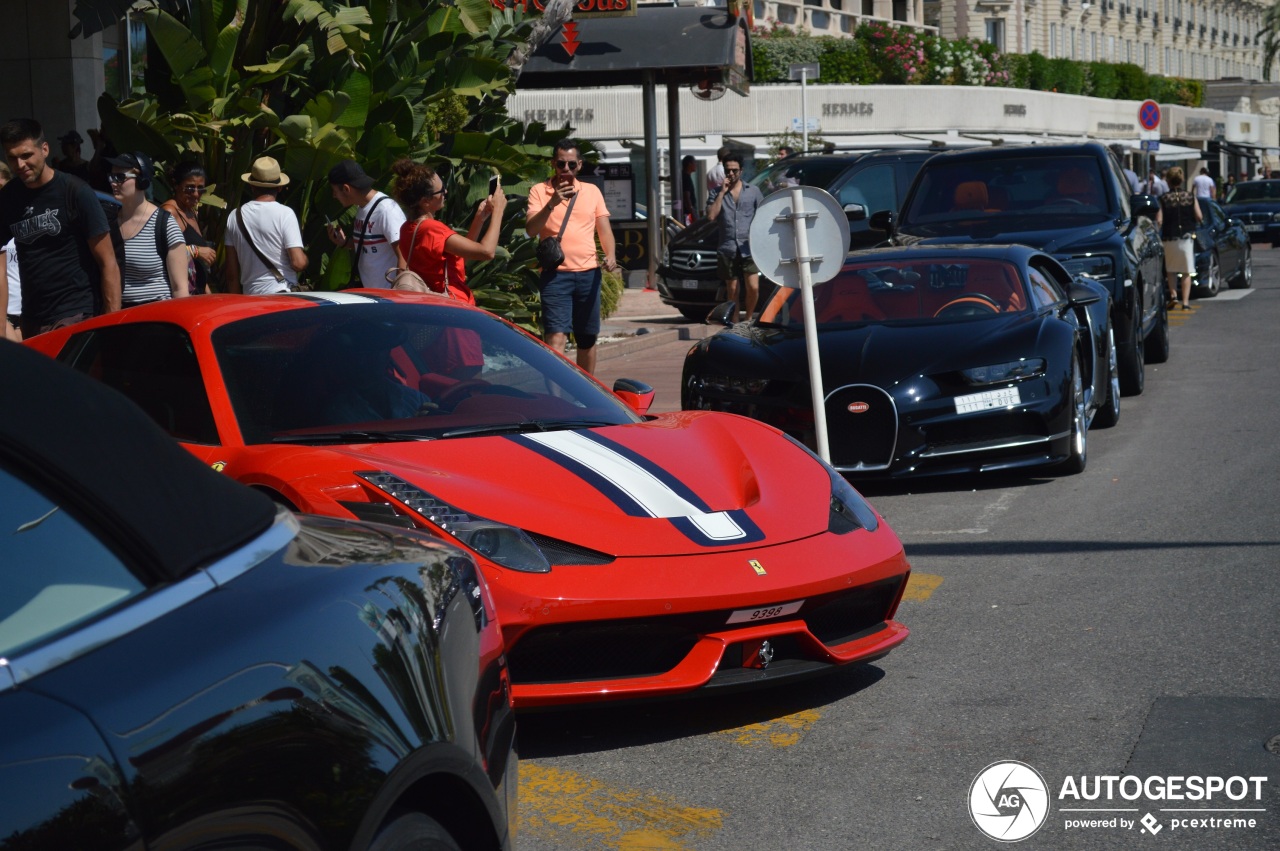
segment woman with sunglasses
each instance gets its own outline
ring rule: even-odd
[[[434,292],[450,295],[474,305],[475,297],[467,286],[464,260],[489,260],[494,257],[501,229],[501,218],[507,202],[500,184],[478,209],[465,238],[438,218],[446,199],[442,180],[431,167],[402,158],[390,167],[396,176],[395,196],[407,212],[407,220],[400,230],[400,249],[406,260],[406,268],[417,273]],[[476,240],[487,218],[489,223],[482,238]]]
[[[209,241],[204,238],[199,220],[199,206],[206,189],[207,175],[203,167],[193,162],[183,162],[174,167],[169,180],[175,194],[161,206],[177,219],[194,263],[195,275],[189,279],[189,290],[192,295],[207,293],[213,265],[216,261],[216,250]]]
[[[107,158],[113,169],[108,179],[114,197],[120,202],[119,229],[124,240],[125,264],[122,270],[122,306],[126,307],[188,295],[188,254],[185,241],[175,218],[148,200],[146,192],[150,185],[153,168],[151,159],[140,151]]]

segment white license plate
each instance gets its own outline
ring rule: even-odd
[[[681,289],[690,290],[699,288],[700,282],[697,280],[683,279],[675,281],[676,287]]]
[[[803,605],[804,600],[746,610],[738,610],[733,612],[728,619],[727,624],[755,622],[773,619],[798,612]]]
[[[955,397],[956,410],[958,414],[972,413],[1007,407],[1020,404],[1020,395],[1017,386],[1003,389]]]
[[[1248,232],[1261,232],[1264,230],[1265,226],[1261,224],[1247,224],[1244,229]]]

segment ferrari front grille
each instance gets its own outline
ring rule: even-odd
[[[832,465],[840,470],[884,470],[892,463],[897,444],[898,416],[894,400],[882,389],[872,385],[847,385],[832,392],[825,398],[829,446]]]

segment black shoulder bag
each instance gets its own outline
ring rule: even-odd
[[[538,244],[535,254],[544,273],[554,272],[565,260],[561,241],[578,194],[576,194],[571,198],[557,236],[543,238]]]
[[[360,230],[354,249],[354,262],[347,288],[355,288],[364,283],[359,279],[359,264],[362,254],[362,249],[365,235],[369,228],[369,224],[375,211],[382,201],[387,200],[389,196],[383,195],[375,200],[364,220],[364,225]]]

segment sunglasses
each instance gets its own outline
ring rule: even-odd
[[[108,182],[114,185],[120,185],[128,180],[136,178],[138,175],[135,173],[130,172],[126,173],[113,173],[107,176]]]
[[[725,171],[726,174],[736,174],[741,173],[741,169],[732,169],[726,168]]]
[[[208,190],[203,186],[185,186],[181,189],[188,194],[203,194]]]
[[[581,165],[581,161],[556,160],[554,165],[558,168],[566,168],[570,170],[576,170]]]
[[[446,190],[443,186],[440,190],[436,191],[427,191],[423,193],[423,198],[429,198],[438,195],[443,196],[446,192]]]

